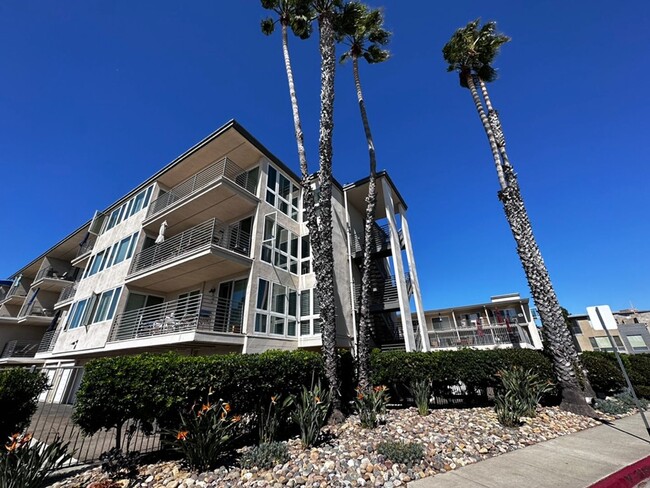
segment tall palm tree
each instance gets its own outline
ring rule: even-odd
[[[356,93],[368,148],[370,167],[364,233],[364,241],[360,305],[360,316],[357,340],[357,355],[359,388],[366,391],[370,386],[370,329],[371,325],[370,306],[372,234],[375,218],[377,197],[376,184],[376,153],[363,95],[359,72],[359,57],[371,64],[378,63],[388,60],[389,52],[383,48],[389,42],[390,32],[383,28],[383,15],[379,9],[371,9],[361,2],[355,1],[346,4],[339,27],[338,38],[349,47],[341,58],[342,63],[351,58]]]
[[[314,265],[320,309],[322,348],[325,365],[325,371],[333,401],[333,413],[330,421],[341,422],[344,418],[341,411],[340,377],[339,373],[340,363],[337,351],[334,276],[334,259],[332,241],[332,153],[334,99],[334,84],[336,68],[335,26],[338,21],[342,4],[342,0],[312,0],[311,5],[318,23],[319,41],[319,51],[321,59],[321,76],[319,138],[319,165],[318,182],[319,192],[318,205],[319,251],[318,259],[314,259]]]
[[[276,22],[281,26],[282,44],[283,55],[288,82],[289,92],[292,109],[295,135],[301,174],[301,184],[303,195],[303,207],[304,215],[310,235],[310,242],[314,259],[318,258],[318,233],[317,216],[314,203],[314,197],[311,187],[311,182],[304,142],[304,137],[295,86],[288,42],[288,32],[289,28],[302,39],[308,38],[311,33],[311,21],[312,14],[309,0],[261,0],[262,7],[275,13],[278,19],[268,18],[262,20],[261,25],[262,32],[266,35],[270,35],[274,32]]]
[[[498,196],[503,205],[506,217],[517,245],[517,251],[527,278],[532,297],[538,309],[553,362],[555,374],[562,392],[562,407],[566,410],[591,416],[594,412],[587,404],[581,391],[576,371],[580,371],[577,353],[564,322],[560,306],[540,251],[536,242],[514,170],[507,156],[505,140],[498,114],[493,108],[486,83],[494,81],[498,76],[492,64],[502,45],[511,39],[496,31],[496,23],[488,22],[479,29],[480,18],[457,30],[442,51],[449,70],[459,72],[461,86],[469,89],[478,114],[489,142],[500,186]],[[480,86],[483,102],[476,86]]]

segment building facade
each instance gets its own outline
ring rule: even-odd
[[[174,350],[183,354],[255,353],[271,349],[321,348],[321,327],[307,227],[302,220],[301,180],[236,122],[232,120],[162,169],[30,263],[0,285],[0,365],[33,362],[82,365],[94,357]],[[406,205],[387,173],[378,174],[379,199],[373,246],[373,346],[401,347],[407,350],[428,350],[428,332],[410,317],[424,315],[406,215]],[[367,179],[343,186],[335,182],[332,201],[336,292],[337,340],[340,347],[353,348],[355,344]]]
[[[454,349],[469,347],[480,349],[501,348],[517,348],[542,349],[542,339],[527,298],[521,298],[519,294],[492,296],[490,302],[435,310],[428,310],[424,313],[429,346],[431,350]]]
[[[627,309],[612,312],[617,324],[617,328],[609,331],[618,352],[631,354],[650,353],[650,333],[648,329],[650,322],[650,311],[645,311],[633,309]],[[599,330],[594,328],[587,314],[577,314],[569,316],[573,338],[579,351],[602,351],[613,352],[614,350],[605,330]]]

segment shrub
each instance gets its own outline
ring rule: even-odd
[[[125,452],[115,446],[108,451],[100,454],[101,467],[102,471],[106,473],[112,478],[116,478],[125,479],[123,478],[134,479],[138,473],[137,467],[137,463],[140,455],[137,451]]]
[[[377,452],[395,463],[403,464],[409,466],[419,463],[424,458],[424,449],[421,444],[413,443],[407,443],[400,441],[384,441],[377,445]]]
[[[412,382],[409,387],[410,392],[413,396],[416,407],[420,416],[427,416],[429,412],[429,402],[432,394],[430,381],[426,379],[420,379]]]
[[[181,453],[185,461],[191,469],[202,471],[216,467],[221,460],[228,454],[233,442],[238,436],[237,425],[242,417],[230,415],[231,408],[229,403],[220,401],[213,404],[209,402],[198,408],[192,408],[188,414],[181,416],[181,424],[178,432],[167,432],[175,435],[176,441],[173,445],[175,450]]]
[[[36,410],[38,397],[46,388],[48,383],[46,376],[39,372],[34,372],[21,368],[12,368],[10,369],[0,370],[0,413],[0,439],[5,439],[17,432],[23,432],[28,426],[32,417]]]
[[[275,395],[270,398],[268,407],[260,406],[258,410],[257,416],[259,440],[260,444],[266,444],[271,443],[276,440],[281,426],[286,419],[288,408],[293,404],[294,398],[292,395],[282,399],[280,395]]]
[[[253,447],[250,451],[245,452],[240,459],[240,463],[242,467],[248,469],[256,467],[260,469],[270,469],[277,465],[282,465],[288,462],[290,458],[286,443],[280,442],[271,442],[269,443],[263,443],[258,446]]]
[[[592,387],[597,394],[604,396],[619,392],[625,387],[625,380],[616,362],[614,354],[610,358],[609,353],[595,352],[583,352],[581,356],[582,363],[587,371],[587,376]]]
[[[601,400],[596,400],[594,405],[596,409],[606,414],[615,415],[621,415],[626,413],[630,411],[632,407],[614,399],[603,399]]]
[[[128,419],[137,422],[145,433],[151,432],[154,422],[164,428],[172,428],[178,424],[179,412],[187,412],[194,403],[203,399],[206,391],[213,390],[228,398],[234,411],[240,414],[255,414],[258,406],[267,402],[272,395],[280,395],[284,398],[299,393],[303,385],[309,385],[313,377],[320,378],[322,374],[322,360],[319,354],[303,351],[280,352],[271,351],[260,354],[237,354],[206,356],[182,356],[177,353],[140,355],[94,359],[87,364],[75,407],[74,419],[88,435],[103,429],[120,428]]]
[[[5,488],[40,488],[48,474],[61,467],[72,458],[68,450],[69,443],[63,444],[61,440],[57,438],[48,445],[42,442],[33,441],[30,434],[15,434],[10,437],[10,442],[5,446],[6,450],[0,454],[0,487]]]
[[[497,419],[501,425],[508,427],[515,427],[521,425],[521,417],[524,416],[526,409],[525,405],[521,403],[517,397],[510,396],[502,392],[495,396],[495,412],[497,416]]]
[[[531,417],[535,417],[537,405],[544,394],[551,390],[553,386],[549,380],[544,380],[536,373],[531,370],[526,370],[518,366],[498,372],[497,376],[501,379],[503,391],[502,396],[512,399],[501,403],[504,405],[521,405],[522,412],[522,416]]]
[[[371,429],[376,427],[381,419],[386,412],[386,407],[389,397],[387,392],[388,388],[384,386],[377,386],[364,392],[357,388],[357,395],[354,400],[355,409],[359,416],[362,427]]]
[[[329,391],[321,387],[320,382],[310,390],[304,386],[295,407],[292,418],[299,428],[301,440],[303,447],[309,447],[314,445],[319,437],[320,429],[324,426],[331,404],[331,399]]]

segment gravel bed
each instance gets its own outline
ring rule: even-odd
[[[388,488],[404,486],[410,481],[448,471],[495,456],[554,438],[599,425],[598,421],[552,408],[540,408],[536,418],[526,420],[519,428],[506,428],[500,425],[492,408],[454,409],[433,410],[427,417],[419,416],[415,408],[388,411],[385,425],[372,430],[362,429],[357,416],[351,416],[341,426],[325,427],[331,440],[315,448],[303,450],[298,439],[290,439],[287,444],[292,461],[269,470],[245,469],[234,466],[204,473],[189,472],[176,461],[142,466],[139,477],[131,486],[147,488],[260,487],[306,486],[311,487],[383,486]],[[386,440],[421,443],[426,454],[421,462],[412,466],[394,463],[376,452],[376,445]],[[71,478],[51,484],[51,488],[88,488],[109,488],[106,482],[99,484],[105,477],[98,467]],[[126,479],[120,485],[127,486]]]

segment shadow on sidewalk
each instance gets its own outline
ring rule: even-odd
[[[650,440],[646,438],[641,437],[631,432],[629,432],[614,425],[614,423],[608,420],[602,419],[596,419],[599,421],[604,425],[605,425],[613,429],[630,436],[640,440],[646,443],[650,444]]]

